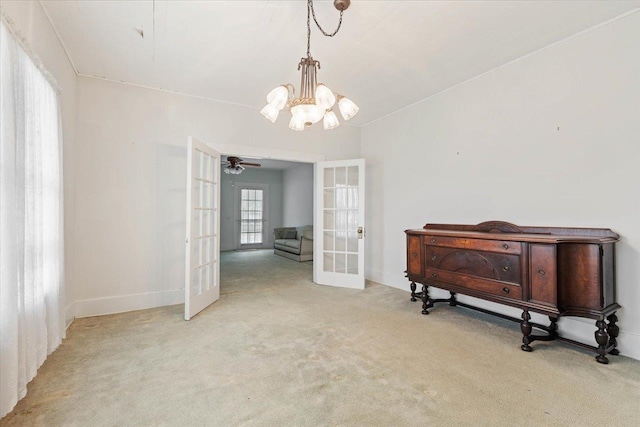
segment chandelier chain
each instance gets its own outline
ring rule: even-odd
[[[313,5],[313,0],[308,0],[307,15],[307,56],[310,57],[310,42],[311,30],[310,21],[311,15],[315,23],[318,28],[324,36],[331,37],[335,36],[337,34],[341,27],[343,19],[343,14],[344,10],[340,10],[340,14],[339,21],[337,28],[331,33],[326,32],[321,26],[318,21],[316,17],[315,12]]]

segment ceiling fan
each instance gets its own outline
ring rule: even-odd
[[[242,159],[238,157],[234,156],[227,156],[227,160],[221,163],[224,168],[224,172],[228,174],[232,174],[237,175],[241,173],[245,170],[244,166],[257,167],[261,167],[261,164],[257,163],[246,162]]]

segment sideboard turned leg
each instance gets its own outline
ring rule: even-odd
[[[429,306],[429,299],[428,286],[423,284],[422,291],[423,289],[422,302],[423,300],[422,309],[422,313],[423,315],[427,315],[430,313],[426,310]]]
[[[414,281],[411,281],[410,287],[411,291],[411,301],[415,302],[416,300],[417,302],[416,296],[416,292],[415,294],[416,289],[416,285]]]
[[[549,318],[550,322],[549,329],[549,336],[553,339],[557,338],[558,334],[557,329],[558,331],[557,320],[559,319],[550,316]]]
[[[616,339],[619,334],[619,328],[616,323],[618,319],[615,313],[614,313],[607,317],[608,322],[607,327],[607,332],[609,335],[609,341],[608,346],[614,348],[608,352],[613,355],[619,355],[619,351],[616,347],[617,345],[617,341]]]
[[[609,341],[609,337],[605,329],[606,325],[605,320],[600,319],[595,323],[598,329],[595,333],[595,338],[598,345],[597,351],[598,355],[595,360],[600,363],[607,364],[610,362],[606,356],[606,347]]]
[[[450,294],[449,305],[453,307],[457,305],[457,304],[456,297],[455,299],[456,293],[454,292],[450,292]]]
[[[532,347],[529,345],[531,341],[530,342],[530,337],[532,330],[532,326],[529,321],[531,318],[528,312],[528,310],[524,310],[522,315],[521,330],[523,335],[521,349],[524,351],[529,352],[533,351]]]

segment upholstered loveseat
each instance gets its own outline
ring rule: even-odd
[[[313,226],[307,226],[274,228],[274,254],[298,261],[309,261],[313,260]]]

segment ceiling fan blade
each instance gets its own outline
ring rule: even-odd
[[[246,166],[261,167],[261,164],[257,163],[240,162],[241,165]]]

